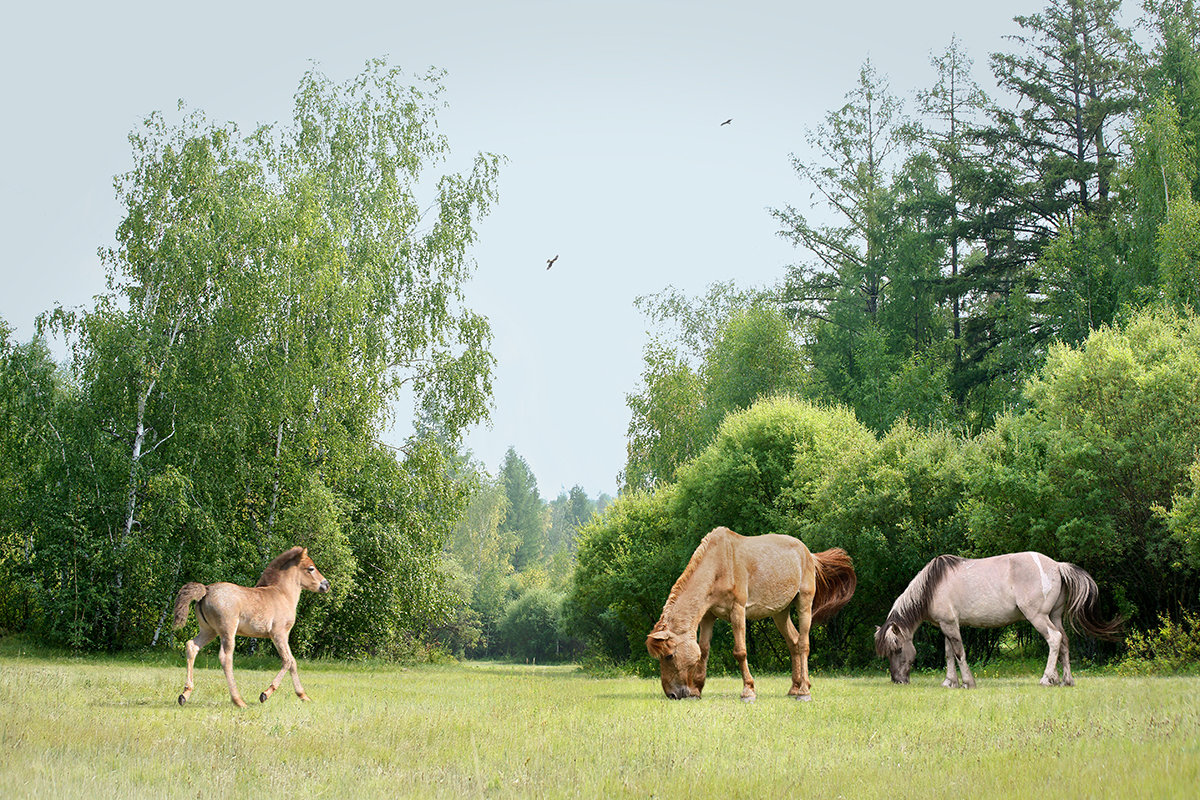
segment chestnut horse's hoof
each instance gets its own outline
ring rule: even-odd
[[[260,694],[259,699],[260,703],[264,703],[268,700],[269,696],[265,691]]]
[[[749,695],[747,696],[742,696],[741,699],[744,703],[752,703],[756,701],[756,695]]]
[[[184,694],[180,694],[178,698],[178,703],[181,707],[187,702],[187,698]]]
[[[797,701],[802,702],[811,702],[812,698],[811,694],[804,694],[800,695],[795,695],[791,696]]]

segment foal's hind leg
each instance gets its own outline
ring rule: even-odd
[[[290,650],[287,631],[275,634],[272,638],[276,648],[282,660],[281,668],[270,685],[260,696],[260,702],[265,703],[278,688],[285,674],[290,671],[292,676],[295,691],[298,697],[304,701],[310,700],[303,689],[298,676],[298,666]]]
[[[199,651],[217,635],[213,632],[202,627],[196,636],[185,644],[186,658],[186,677],[185,688],[178,698],[179,705],[184,705],[189,699],[194,687],[193,672],[195,659]]]
[[[243,708],[247,705],[240,695],[233,676],[232,666],[236,632],[221,633],[219,659],[227,680],[232,702],[237,706]]]

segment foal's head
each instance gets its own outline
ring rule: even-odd
[[[316,592],[325,593],[330,592],[330,583],[319,571],[305,548],[297,546],[283,553],[268,564],[259,581],[258,586],[276,584],[288,577],[294,575],[301,588]]]
[[[679,635],[665,629],[656,629],[647,638],[647,649],[651,656],[659,660],[663,690],[669,699],[700,698],[706,679],[706,668],[699,645],[694,636]]]
[[[911,670],[914,663],[916,653],[911,634],[906,635],[899,625],[889,620],[883,627],[876,626],[875,645],[877,654],[889,659],[889,668],[893,682],[900,684],[908,684]]]

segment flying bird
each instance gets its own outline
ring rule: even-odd
[[[730,118],[721,123],[720,123],[719,127],[722,126],[730,124],[732,122],[732,118]]]
[[[546,269],[549,270],[557,260],[559,256],[557,254],[552,258],[547,260],[547,265]]]

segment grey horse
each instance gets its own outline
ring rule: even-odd
[[[946,678],[942,686],[974,688],[976,684],[966,659],[959,626],[996,628],[1027,618],[1048,643],[1049,657],[1040,683],[1047,686],[1059,684],[1057,661],[1063,662],[1062,685],[1075,685],[1070,669],[1068,637],[1062,620],[1066,614],[1074,626],[1097,638],[1112,639],[1122,624],[1122,620],[1102,621],[1097,614],[1098,588],[1093,578],[1081,568],[1032,551],[975,559],[942,554],[926,564],[897,599],[883,625],[876,628],[875,645],[877,654],[888,659],[892,681],[907,685],[915,656],[913,633],[926,620],[938,626],[945,637]]]

